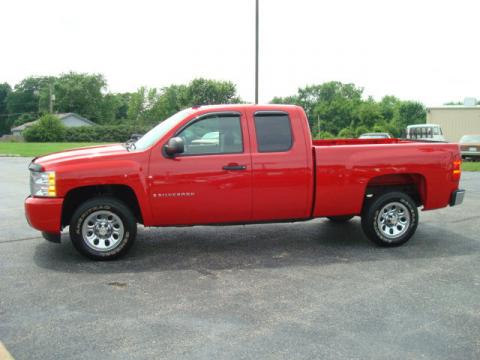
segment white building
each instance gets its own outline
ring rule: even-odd
[[[73,113],[58,113],[60,114],[55,114],[65,127],[73,127],[90,126],[95,125],[95,123],[77,114]],[[21,136],[24,130],[38,122],[40,120],[34,120],[36,121],[29,122],[13,128],[11,128],[12,135]]]

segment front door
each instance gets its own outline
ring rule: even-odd
[[[252,195],[250,146],[247,134],[247,127],[244,114],[235,112],[226,113],[210,113],[192,120],[175,135],[183,138],[185,145],[185,152],[170,159],[159,151],[152,152],[150,163],[150,196],[153,215],[156,225],[183,225],[246,222],[251,220]]]

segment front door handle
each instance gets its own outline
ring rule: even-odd
[[[244,165],[232,164],[228,164],[230,165],[223,166],[223,170],[232,170],[237,171],[242,170],[246,170],[246,166]]]

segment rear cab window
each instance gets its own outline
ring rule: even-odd
[[[288,151],[292,148],[293,142],[292,130],[290,120],[288,113],[280,112],[257,112],[254,116],[255,130],[256,134],[257,148],[258,152],[284,152]]]

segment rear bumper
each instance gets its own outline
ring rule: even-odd
[[[28,223],[34,228],[43,232],[54,234],[60,233],[61,229],[61,218],[63,202],[63,198],[42,198],[28,197],[25,201],[25,213]]]
[[[461,155],[464,156],[480,157],[480,151],[461,151]]]
[[[462,204],[464,198],[465,192],[465,190],[456,190],[451,194],[450,206],[454,206]]]

